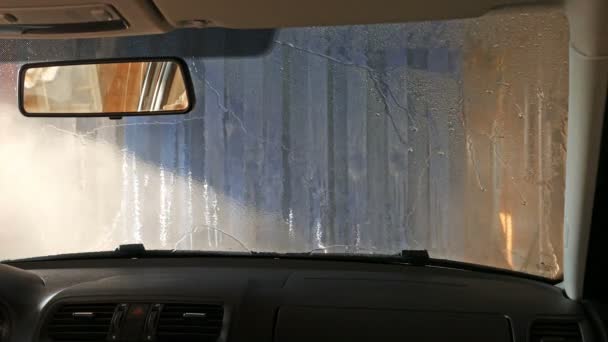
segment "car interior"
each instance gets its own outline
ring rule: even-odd
[[[603,277],[608,265],[602,246],[608,242],[608,194],[608,122],[608,0],[338,0],[328,1],[254,0],[0,0],[0,194],[0,285],[0,342],[155,341],[460,341],[549,342],[608,341],[608,297]],[[415,145],[413,137],[423,131],[429,141]],[[512,149],[506,141],[515,136],[523,137]],[[316,157],[329,162],[317,169]],[[197,164],[196,153],[204,155],[204,163]]]

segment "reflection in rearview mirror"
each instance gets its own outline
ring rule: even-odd
[[[156,60],[154,61],[110,62],[63,65],[25,66],[20,77],[20,104],[23,114],[31,116],[112,116],[184,113],[190,110],[192,101],[182,64],[174,60]]]

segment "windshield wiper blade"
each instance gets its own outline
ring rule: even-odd
[[[376,260],[382,260],[388,262],[392,262],[405,263],[415,265],[429,265],[432,261],[427,250],[403,250],[397,254],[390,254],[380,253],[374,248],[369,248],[353,245],[332,245],[316,248],[301,255],[308,256],[321,257],[325,256],[349,258],[362,258],[367,259],[372,258]],[[336,252],[332,252],[332,249],[341,249],[341,251]]]
[[[140,258],[191,257],[202,257],[206,256],[215,257],[250,256],[251,252],[217,251],[193,250],[147,250],[143,244],[124,244],[111,251],[82,252],[76,253],[68,253],[55,255],[41,256],[27,258],[4,260],[0,261],[0,263],[8,263],[46,261],[75,260],[98,259],[123,259]]]
[[[313,249],[306,253],[306,254],[310,255],[329,254],[354,255],[372,255],[377,254],[377,249],[373,247],[365,247],[357,245],[343,244],[334,244],[336,245],[331,245],[319,247]]]
[[[128,258],[157,257],[164,257],[168,256],[175,257],[200,256],[234,255],[250,255],[252,252],[224,251],[219,250],[215,251],[195,250],[180,250],[176,249],[164,250],[147,250],[143,244],[139,243],[137,244],[123,244],[116,248],[113,252],[109,252],[115,257]]]

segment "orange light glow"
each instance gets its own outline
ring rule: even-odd
[[[511,214],[499,212],[499,217],[502,227],[502,231],[505,238],[505,247],[506,251],[507,261],[510,267],[513,268],[513,262],[512,245],[513,237],[512,222],[512,218]]]

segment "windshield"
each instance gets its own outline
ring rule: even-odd
[[[271,49],[263,56],[231,58],[198,58],[191,51],[217,42],[202,41],[197,31],[178,31],[162,36],[76,40],[1,41],[0,92],[0,260],[65,253],[111,250],[124,243],[144,243],[147,249],[234,251],[394,254],[406,249],[425,249],[434,257],[499,267],[552,278],[561,278],[568,67],[568,29],[565,17],[556,10],[538,9],[526,12],[503,12],[474,19],[398,24],[278,29]],[[104,118],[25,118],[17,111],[17,69],[24,63],[119,56],[146,56],[163,54],[184,58],[194,83],[195,106],[189,115],[136,117],[111,120]],[[98,85],[80,88],[84,106],[96,96]]]

